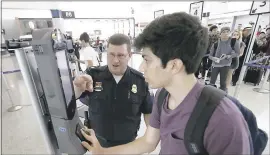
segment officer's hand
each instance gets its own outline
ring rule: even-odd
[[[80,91],[84,92],[84,91],[88,90],[89,92],[93,92],[93,81],[91,76],[86,74],[87,75],[81,75],[77,76],[73,82],[76,87],[80,89]]]
[[[94,130],[85,128],[81,129],[82,134],[85,138],[87,140],[92,143],[90,144],[86,142],[84,141],[83,140],[82,144],[86,149],[94,155],[96,154],[97,155],[104,154],[104,152],[105,148],[102,147],[96,137],[95,134]],[[90,134],[87,134],[88,133]]]

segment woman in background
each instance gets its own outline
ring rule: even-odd
[[[232,77],[234,70],[238,68],[239,66],[239,58],[241,56],[243,55],[245,47],[247,46],[245,44],[242,40],[242,35],[240,31],[239,30],[235,30],[232,35],[232,38],[236,38],[236,41],[237,39],[240,43],[240,53],[239,57],[237,57],[233,59],[235,60],[232,60],[236,62],[231,64],[235,64],[236,65],[231,65],[231,69],[229,70],[226,82],[227,86],[227,88],[228,88],[232,80]],[[232,85],[235,86],[235,84]]]

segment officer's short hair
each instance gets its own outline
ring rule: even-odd
[[[151,22],[135,40],[134,46],[140,50],[141,49],[146,47],[150,48],[155,55],[160,58],[162,63],[162,67],[165,68],[168,62],[169,61],[178,58],[183,62],[187,74],[191,74],[196,72],[203,57],[206,53],[207,48],[208,44],[208,29],[202,26],[201,23],[197,17],[188,14],[184,12],[176,12],[178,13],[168,14],[160,17]]]
[[[109,46],[109,44],[116,45],[118,46],[126,44],[128,49],[128,52],[131,52],[131,42],[128,36],[123,34],[115,34],[111,36],[108,41],[108,45],[106,46]]]
[[[90,39],[88,34],[85,32],[81,34],[80,37],[80,41],[86,41],[84,42],[88,43]]]

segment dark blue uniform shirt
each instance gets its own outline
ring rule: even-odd
[[[107,65],[102,67],[90,68],[86,69],[86,73],[92,76],[93,81],[93,85],[94,91],[90,93],[84,92],[80,98],[87,98],[85,104],[89,106],[89,116],[91,127],[95,132],[100,142],[103,147],[109,147],[113,146],[127,143],[133,141],[137,136],[137,131],[139,130],[141,118],[141,114],[150,114],[152,111],[152,102],[147,83],[146,84],[143,74],[129,67],[127,69],[125,73],[117,85],[116,81],[113,76],[110,72]]]

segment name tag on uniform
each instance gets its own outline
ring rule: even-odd
[[[96,82],[95,84],[94,91],[102,91],[103,90],[102,83],[103,82]]]

